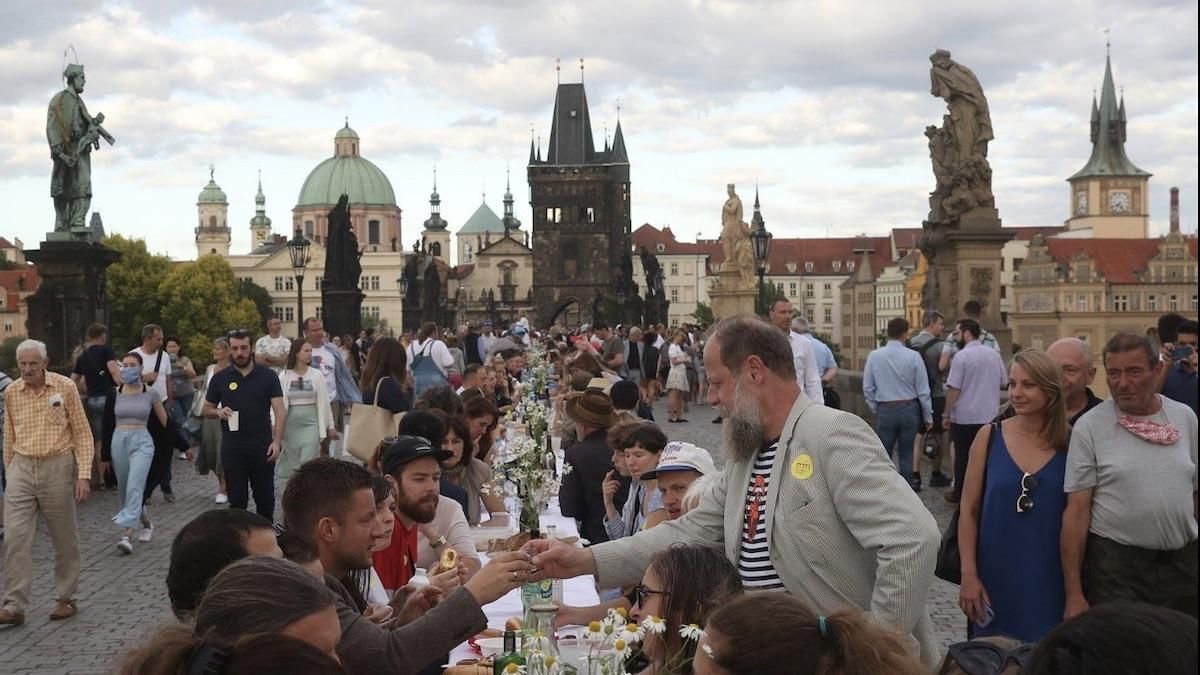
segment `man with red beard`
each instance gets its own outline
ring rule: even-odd
[[[710,386],[708,400],[724,417],[725,468],[703,495],[697,507],[681,517],[628,537],[580,550],[539,540],[530,543],[538,578],[564,578],[593,573],[601,587],[637,584],[654,554],[675,543],[721,545],[737,567],[747,591],[784,591],[796,596],[815,612],[827,615],[851,605],[906,634],[925,662],[935,664],[942,654],[925,606],[941,536],[933,517],[893,467],[871,427],[858,416],[812,403],[797,384],[791,346],[785,334],[755,317],[732,317],[718,323],[704,350],[704,363]]]
[[[380,460],[380,469],[392,486],[396,501],[397,522],[389,547],[374,554],[374,566],[385,589],[392,591],[404,587],[413,576],[417,559],[418,525],[432,522],[436,514],[441,470],[440,462],[450,457],[452,453],[432,446],[426,439],[414,436],[401,436],[384,452]]]

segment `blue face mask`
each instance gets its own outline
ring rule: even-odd
[[[141,379],[142,367],[134,365],[136,366],[122,366],[121,369],[122,381],[126,384],[137,384]]]

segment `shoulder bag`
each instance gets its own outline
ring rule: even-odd
[[[380,390],[383,381],[391,378],[385,377],[380,379],[376,386],[372,405],[355,405],[351,414],[345,442],[346,450],[354,457],[364,462],[369,462],[374,456],[379,444],[383,439],[397,434],[399,420],[404,413],[395,413],[378,405]]]
[[[956,506],[946,529],[943,533],[936,561],[934,573],[936,577],[957,585],[961,583],[961,561],[958,535],[961,507],[961,496],[960,504]],[[980,490],[986,490],[987,470],[987,458],[990,453],[991,446],[998,431],[998,423],[994,422],[990,425],[990,431],[985,458],[983,478]]]

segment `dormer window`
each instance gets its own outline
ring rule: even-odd
[[[657,244],[656,245],[656,251],[657,253],[661,253],[665,252],[665,245],[661,243]]]
[[[813,271],[813,263],[810,261],[806,261],[804,264],[805,272],[810,273]]]
[[[795,262],[787,262],[786,266],[789,272],[793,274],[797,272],[797,266]]]
[[[850,271],[854,271],[855,267],[855,262],[853,261],[848,261],[847,264],[847,270]]]
[[[839,272],[841,269],[841,261],[835,259],[832,263],[832,270],[835,272]]]

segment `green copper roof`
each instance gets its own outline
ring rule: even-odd
[[[359,135],[353,129],[348,126],[348,119],[347,119],[344,127],[337,132],[334,139],[359,139]]]
[[[1100,101],[1098,107],[1094,99],[1091,116],[1091,138],[1093,145],[1092,153],[1086,165],[1067,180],[1091,177],[1130,176],[1147,176],[1152,175],[1137,167],[1126,155],[1124,145],[1126,138],[1126,120],[1123,99],[1118,103],[1111,67],[1111,59],[1106,57],[1106,65]]]
[[[298,198],[297,207],[320,205],[335,205],[343,192],[349,194],[350,204],[366,204],[396,206],[394,191],[386,175],[373,163],[359,156],[334,156],[318,164],[304,181]]]
[[[226,193],[216,184],[214,180],[210,178],[209,182],[199,194],[198,199],[198,203],[208,203],[227,204],[228,202]]]
[[[504,228],[502,220],[484,201],[467,220],[457,234],[481,234],[487,232],[503,234]]]

